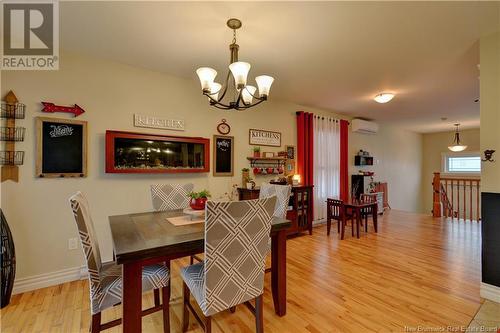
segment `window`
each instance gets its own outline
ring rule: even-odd
[[[481,157],[479,153],[459,153],[451,154],[443,154],[443,172],[446,173],[476,174],[479,174],[481,171]]]

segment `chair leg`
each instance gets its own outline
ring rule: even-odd
[[[327,236],[331,235],[330,234],[331,224],[331,219],[329,218],[327,218]]]
[[[188,305],[190,297],[190,292],[188,287],[184,281],[183,283],[183,315],[182,332],[186,332],[188,328],[189,324],[189,312]]]
[[[365,232],[368,232],[368,212],[365,216]]]
[[[261,295],[255,299],[255,312],[256,328],[256,332],[258,333],[262,333],[264,332],[263,313],[263,296]]]
[[[344,238],[345,232],[346,221],[344,217],[339,223],[341,223],[341,240],[345,239]]]
[[[340,231],[341,225],[340,227],[341,220],[339,220],[341,219],[337,220],[337,225],[338,233],[340,233]]]
[[[166,287],[162,287],[162,299],[163,323],[164,333],[169,333],[170,331],[170,316],[169,311],[170,291],[171,289],[170,284]]]
[[[211,333],[211,316],[205,318],[205,323],[204,332],[207,333]]]
[[[194,263],[194,256],[191,255],[190,258],[190,265],[193,265]]]
[[[351,229],[352,237],[354,237],[354,219],[351,219]]]
[[[153,290],[154,294],[154,306],[156,307],[160,305],[160,294],[159,289],[155,289]]]
[[[98,333],[100,332],[101,322],[101,314],[100,312],[96,314],[94,314],[92,315],[90,332],[93,333]]]

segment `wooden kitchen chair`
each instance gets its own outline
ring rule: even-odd
[[[189,183],[187,184],[159,184],[151,185],[151,192],[153,207],[155,211],[163,211],[176,210],[183,209],[189,207],[189,203],[190,199],[188,195],[194,188],[194,184]]]
[[[366,208],[362,208],[361,211],[361,216],[360,220],[362,221],[364,218],[364,222],[365,232],[369,231],[368,230],[368,217],[369,215],[373,215],[373,207],[368,207]],[[364,203],[375,203],[377,200],[376,195],[372,194],[361,194],[360,197],[360,201]]]
[[[290,197],[291,193],[291,187],[292,186],[288,185],[263,184],[260,186],[259,199],[261,199],[269,197],[276,196],[277,200],[274,212],[274,216],[282,218],[286,218],[286,214],[289,206]]]
[[[231,309],[240,304],[245,304],[256,317],[256,331],[260,333],[264,331],[263,318],[263,297],[265,258],[270,249],[270,237],[271,223],[276,203],[276,196],[270,198],[232,202],[218,202],[208,201],[206,205],[205,236],[205,261],[185,267],[181,269],[181,276],[183,280],[183,301],[184,305],[183,318],[183,332],[187,331],[189,324],[189,310],[203,327],[205,332],[211,332],[211,316],[222,311]],[[198,313],[190,302],[191,293],[203,314]],[[255,307],[249,302],[255,299]]]
[[[352,237],[354,234],[355,215],[351,212],[348,212],[342,200],[332,199],[327,199],[327,235],[330,235],[331,226],[332,220],[337,220],[337,225],[338,231],[341,235],[341,239],[344,239],[345,227],[347,220],[351,220]],[[360,228],[359,227],[356,222],[356,228]]]
[[[78,192],[69,199],[79,234],[82,248],[86,259],[87,268],[89,276],[89,280],[91,311],[92,318],[91,323],[91,333],[95,333],[121,324],[121,318],[102,324],[101,323],[101,312],[122,302],[122,266],[114,263],[102,264],[99,248],[87,201],[81,192]],[[144,266],[142,272],[142,292],[154,290],[154,299],[155,303],[153,307],[142,311],[142,316],[161,310],[163,311],[163,320],[164,332],[169,332],[170,271],[167,265],[154,265]],[[162,292],[162,305],[160,305],[159,294],[159,288]]]

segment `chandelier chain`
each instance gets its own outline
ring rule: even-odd
[[[232,44],[236,44],[236,29],[233,29],[233,37]]]

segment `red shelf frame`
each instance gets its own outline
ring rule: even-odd
[[[210,172],[210,139],[206,138],[198,137],[171,136],[122,131],[106,130],[106,147],[105,151],[106,157],[106,173],[139,173],[144,174],[149,173],[153,174],[160,173],[199,173]],[[114,143],[115,145],[115,138],[121,138],[136,139],[154,141],[184,142],[191,143],[199,143],[204,145],[204,155],[205,167],[202,169],[116,169],[114,164],[115,158],[114,154],[115,150]]]

